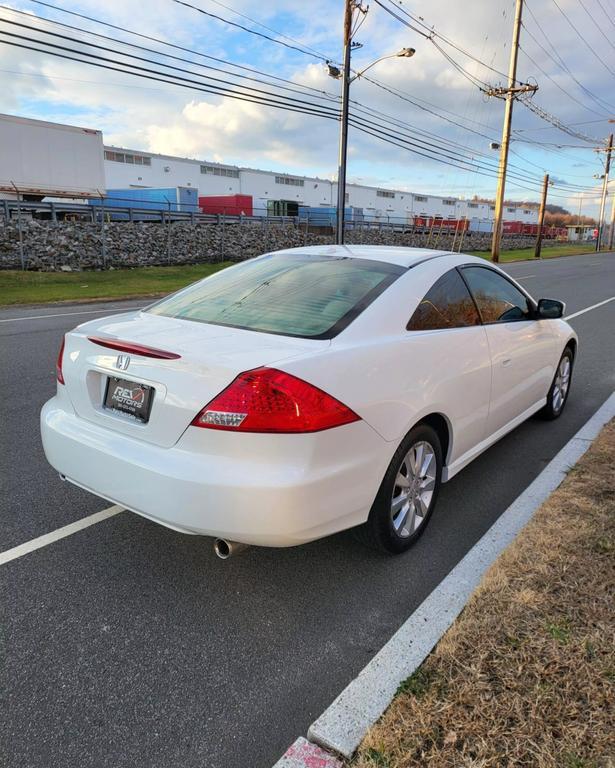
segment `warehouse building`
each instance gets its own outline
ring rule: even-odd
[[[198,190],[198,195],[247,195],[253,197],[253,215],[297,215],[300,207],[327,208],[335,207],[337,196],[337,184],[327,179],[294,175],[276,171],[268,171],[158,154],[110,146],[104,146],[104,164],[107,189],[170,188]],[[492,203],[360,185],[347,184],[346,206],[359,211],[366,220],[387,221],[409,220],[416,217],[433,217],[445,219],[469,219],[486,220],[493,219],[494,207]],[[537,209],[521,205],[509,205],[504,208],[504,220],[535,224],[538,218]]]

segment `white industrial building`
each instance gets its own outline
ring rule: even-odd
[[[277,206],[275,213],[294,215],[293,205],[317,207],[331,207],[336,205],[337,183],[326,179],[294,175],[281,172],[260,170],[211,162],[150,153],[105,145],[104,152],[106,189],[187,187],[198,189],[198,195],[252,195],[255,215],[265,215],[273,210],[272,204],[289,204],[281,209]],[[493,219],[494,208],[492,204],[459,198],[413,193],[407,191],[348,184],[346,196],[348,207],[362,209],[366,217],[381,220],[407,219],[411,217],[440,217],[444,219],[458,219],[463,218],[483,220]],[[504,208],[504,220],[536,223],[538,216],[536,209],[521,205]]]

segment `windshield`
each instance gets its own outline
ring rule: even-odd
[[[357,258],[295,253],[280,253],[245,262],[220,272],[154,305],[146,311],[154,314],[269,333],[320,339],[333,337],[349,324],[387,287],[406,270],[392,264]]]

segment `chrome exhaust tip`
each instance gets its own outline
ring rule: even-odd
[[[216,538],[214,541],[214,552],[220,559],[225,560],[247,549],[249,545],[220,538]]]

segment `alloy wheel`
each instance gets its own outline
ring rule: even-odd
[[[436,483],[437,463],[434,449],[431,444],[425,441],[420,441],[412,445],[402,461],[397,473],[391,501],[391,520],[393,528],[399,537],[407,538],[419,529],[423,524],[431,503]]]
[[[552,406],[555,413],[559,412],[563,406],[568,392],[570,382],[571,366],[570,358],[565,355],[561,360],[555,377],[552,395]]]

